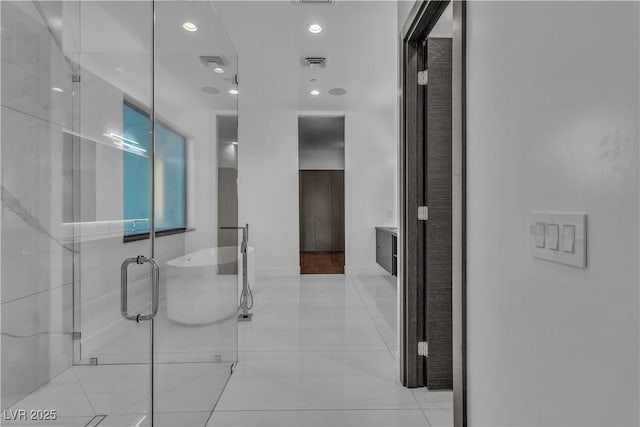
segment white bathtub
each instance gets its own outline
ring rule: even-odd
[[[238,247],[229,246],[225,247],[203,249],[168,261],[166,273],[167,303],[167,314],[170,319],[176,322],[194,325],[214,322],[236,314],[239,303],[239,298],[242,288],[242,258]],[[255,285],[254,260],[255,252],[253,247],[248,247],[248,278],[253,290]],[[237,259],[238,266],[238,275],[230,274]]]

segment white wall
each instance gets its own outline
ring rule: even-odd
[[[399,35],[402,32],[403,28],[412,8],[416,2],[416,0],[397,0],[397,12],[398,32]]]
[[[639,209],[638,161],[639,79],[639,3],[587,2],[469,2],[467,11],[468,279],[468,405],[470,425],[638,425],[639,419]],[[527,221],[531,211],[587,212],[589,218],[588,267],[584,270],[533,259],[528,248]]]
[[[347,112],[345,119],[345,256],[346,274],[375,274],[383,271],[375,262],[375,226],[396,226],[397,164],[397,131],[394,113],[369,111],[363,109]],[[395,83],[395,76],[390,75],[390,85]]]
[[[326,32],[326,37],[335,37],[335,44],[325,47],[324,52],[344,73],[332,86],[344,85],[348,92],[344,97],[325,96],[305,107],[304,94],[291,85],[292,81],[307,80],[306,70],[295,68],[313,45],[299,47],[288,32],[274,31],[273,26],[293,25],[293,31],[298,31],[297,21],[275,24],[263,17],[269,13],[293,14],[305,10],[287,1],[270,2],[267,10],[261,9],[260,2],[245,4],[237,2],[225,3],[217,5],[239,54],[239,129],[238,142],[240,223],[250,223],[250,244],[256,248],[256,267],[258,274],[299,274],[298,135],[298,115],[345,115],[345,233],[347,273],[381,273],[375,262],[375,227],[396,225],[397,165],[397,121],[396,84],[397,74],[396,5],[392,2],[338,2],[325,13],[345,12],[339,16],[333,16],[333,29]],[[373,73],[383,82],[365,86],[354,83]],[[353,22],[348,18],[363,15],[371,16],[375,26],[367,21]],[[367,55],[367,48],[376,50],[376,56]],[[255,44],[256,33],[263,39],[261,44]],[[266,22],[269,27],[261,31]]]
[[[256,267],[260,274],[297,274],[299,270],[299,229],[297,127],[298,111],[261,111],[242,108],[241,101],[239,119],[239,187],[240,223],[250,222],[251,232],[251,245],[257,248]],[[395,119],[394,115],[387,112],[356,110],[345,112],[345,236],[347,273],[380,273],[375,261],[375,226],[395,225],[397,149]]]
[[[256,248],[256,271],[260,274],[297,274],[299,270],[298,199],[298,132],[297,128],[298,116],[297,111],[279,111],[243,109],[241,98],[239,110],[238,156],[239,170],[238,187],[240,224],[250,223],[250,245]],[[250,88],[243,91],[251,94]]]
[[[316,169],[321,170],[341,170],[345,168],[344,149],[342,146],[337,148],[305,149],[299,148],[299,170],[312,170]]]
[[[2,409],[11,405],[71,365],[72,298],[72,252],[62,241],[62,128],[68,126],[72,107],[70,70],[31,2],[2,2],[2,11],[2,280]],[[51,90],[54,85],[64,89],[62,94]]]

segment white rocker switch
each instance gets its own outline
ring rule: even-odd
[[[539,222],[535,224],[535,228],[534,232],[535,236],[535,241],[536,247],[540,248],[544,248],[545,246],[545,223],[544,223]]]
[[[575,252],[575,225],[566,225],[566,224],[562,226],[562,249],[564,252],[571,253]]]
[[[549,224],[547,231],[548,231],[547,248],[551,250],[558,251],[559,249],[559,224]]]

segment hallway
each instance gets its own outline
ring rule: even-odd
[[[357,276],[324,275],[316,276],[270,277],[264,281],[256,298],[253,322],[239,323],[239,362],[208,425],[218,426],[452,426],[452,392],[429,392],[424,389],[409,390],[399,384],[394,358],[396,351],[396,296],[395,279],[388,276]]]

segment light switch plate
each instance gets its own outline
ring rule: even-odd
[[[586,268],[587,262],[587,215],[583,213],[555,213],[535,212],[530,215],[530,249],[533,256],[540,259],[582,268]],[[546,231],[545,246],[540,248],[539,224],[544,224]],[[573,242],[569,241],[573,235]]]

